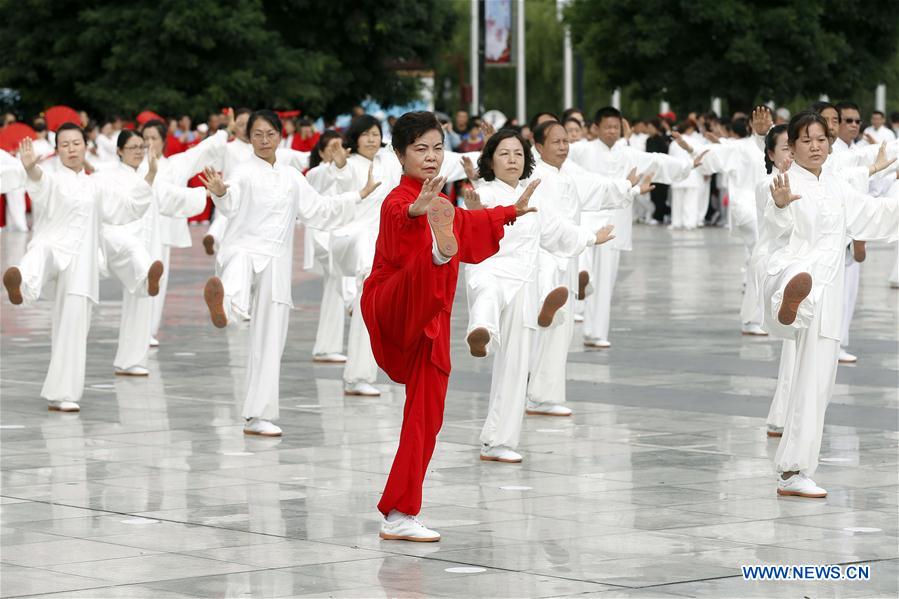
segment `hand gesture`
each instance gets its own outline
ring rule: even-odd
[[[753,110],[751,116],[751,126],[753,131],[756,135],[763,136],[767,134],[767,133],[773,125],[773,121],[771,111],[769,107],[763,105],[759,105]]]
[[[362,199],[366,198],[369,195],[382,183],[379,181],[375,182],[373,179],[373,162],[369,167],[366,185],[360,190],[360,195]],[[344,154],[344,164],[346,162]]]
[[[624,118],[621,119],[622,129],[622,138],[629,139],[632,133],[632,130],[628,120]]]
[[[516,216],[520,217],[528,213],[537,211],[537,207],[529,207],[529,200],[536,188],[540,183],[540,179],[536,179],[530,183],[515,204]]]
[[[345,167],[348,158],[350,154],[350,150],[344,147],[342,143],[338,139],[337,143],[329,144],[328,148],[331,150],[327,153],[329,161],[333,162],[338,169],[342,169]]]
[[[610,224],[603,227],[596,232],[595,245],[601,245],[615,238],[615,236],[612,232],[615,226]]]
[[[211,167],[207,166],[201,174],[199,175],[200,181],[213,196],[220,197],[224,196],[228,189],[228,185],[224,181],[221,175]]]
[[[462,165],[467,177],[470,181],[474,181],[480,178],[479,171],[475,166],[472,160],[467,156],[463,155],[461,159]]]
[[[782,173],[786,173],[792,165],[792,158],[788,156],[784,158],[780,164],[775,164],[775,167]]]
[[[877,141],[870,133],[865,132],[864,134],[864,138],[866,142],[872,145],[876,145]]]
[[[896,162],[896,158],[888,159],[886,154],[887,148],[887,143],[883,142],[880,147],[874,163],[871,166],[869,170],[869,174],[872,175],[885,169]]]
[[[152,185],[155,179],[158,169],[158,161],[154,151],[149,151],[148,154],[148,171],[145,179],[148,184]]]
[[[26,137],[20,143],[18,149],[18,156],[25,170],[30,171],[34,168],[38,161],[38,158],[34,150],[32,140]]]
[[[694,158],[693,162],[693,166],[694,168],[699,166],[702,162],[705,156],[708,154],[709,150],[704,150],[701,154]]]
[[[484,207],[477,192],[473,189],[469,188],[464,188],[462,192],[465,206],[469,210],[474,210],[483,209]]]
[[[423,184],[419,195],[413,203],[409,207],[408,212],[410,217],[417,217],[426,214],[429,205],[431,201],[439,196],[440,191],[444,186],[446,181],[445,177],[437,177],[433,179],[426,179]]]
[[[788,174],[784,173],[775,177],[770,189],[774,201],[778,208],[784,208],[794,201],[801,199],[801,196],[792,194],[789,182]]]
[[[236,135],[236,124],[235,113],[233,108],[228,107],[229,108],[222,109],[226,116],[227,130],[229,134],[233,136]]]
[[[483,119],[480,126],[484,142],[490,139],[491,136],[495,134],[496,130],[494,126],[489,122]]]
[[[711,143],[716,144],[720,143],[720,136],[710,131],[704,132],[704,138],[711,142]]]
[[[677,144],[679,146],[688,153],[691,154],[693,153],[693,147],[685,140],[680,132],[674,131],[672,133],[672,137]]]
[[[640,179],[640,178],[637,174],[637,170],[634,166],[630,171],[626,177],[632,187],[637,185]]]
[[[639,184],[640,194],[644,194],[652,191],[656,187],[652,184],[652,180],[654,176],[654,171],[646,171],[639,179]]]

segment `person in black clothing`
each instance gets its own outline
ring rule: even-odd
[[[646,120],[647,130],[649,137],[646,142],[646,151],[653,153],[662,153],[667,154],[669,146],[672,140],[663,126],[661,119],[657,118]],[[669,187],[668,185],[656,183],[655,188],[650,193],[651,200],[655,207],[652,218],[659,223],[663,223],[666,216],[670,215],[670,209],[667,204]]]

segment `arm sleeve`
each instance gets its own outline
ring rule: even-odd
[[[231,218],[236,215],[240,208],[242,197],[246,192],[245,186],[249,183],[245,178],[234,178],[225,182],[228,187],[224,195],[218,196],[211,194],[212,200],[217,210],[221,211],[224,216]]]
[[[198,144],[183,152],[172,155],[168,159],[169,166],[163,177],[169,182],[175,185],[186,185],[191,178],[205,167],[212,165],[220,165],[224,159],[228,135],[226,131],[218,131],[212,136],[205,139]]]
[[[125,224],[141,218],[151,204],[153,196],[153,191],[149,184],[140,177],[135,176],[136,182],[124,190],[120,184],[116,184],[111,181],[97,181],[96,192],[98,196],[101,218],[104,223],[115,225]]]
[[[684,151],[684,157],[679,157],[658,153],[648,153],[629,150],[628,155],[630,167],[636,167],[638,175],[650,171],[654,172],[653,182],[665,184],[671,184],[686,179],[693,167],[692,161]]]
[[[342,193],[338,195],[326,196],[319,194],[301,173],[297,172],[295,174],[298,185],[297,202],[297,219],[313,228],[324,230],[331,230],[347,224],[355,217],[356,205],[361,199],[358,191]]]
[[[320,163],[319,165],[309,170],[305,173],[305,177],[312,187],[320,194],[327,195],[326,192],[332,185],[333,179],[328,172],[331,167],[331,163]]]
[[[846,195],[846,213],[847,233],[852,239],[861,240],[882,240],[890,242],[899,240],[899,185],[894,184],[887,195],[882,197],[875,197],[859,193],[853,190],[848,184],[844,186]]]
[[[481,152],[473,152],[459,153],[451,151],[444,151],[444,159],[438,176],[445,176],[448,182],[463,180],[467,178],[462,162],[462,157],[465,156],[469,158],[476,164]]]
[[[764,227],[770,229],[771,236],[776,238],[792,229],[794,224],[792,203],[785,208],[778,208],[769,190],[765,194],[765,206],[763,214],[764,220]]]
[[[40,178],[36,182],[26,175],[24,185],[25,189],[29,196],[35,209],[43,211],[48,214],[52,208],[54,194],[53,189],[55,186],[55,176],[47,171],[46,169],[42,169],[42,173]]]
[[[203,211],[206,205],[206,189],[202,187],[195,187],[191,188],[173,184],[166,181],[160,181],[153,186],[157,197],[159,212],[164,215],[174,217],[188,217],[198,214]]]
[[[284,162],[286,164],[295,168],[301,172],[305,170],[308,166],[310,153],[286,148],[279,148],[276,152],[277,159]]]
[[[588,247],[594,245],[596,235],[587,228],[573,224],[558,217],[550,211],[540,211],[535,214],[530,214],[526,217],[537,217],[540,222],[540,246],[551,253],[564,258],[572,258],[578,256]]]
[[[571,173],[579,199],[581,210],[586,211],[595,211],[610,210],[628,207],[639,193],[639,187],[632,187],[628,179],[612,179],[580,169]]]
[[[503,225],[512,224],[516,219],[515,206],[511,205],[470,211],[456,208],[456,217],[460,222],[458,231],[459,239],[459,254],[461,262],[476,264],[495,254],[499,249],[499,243],[504,234]]]
[[[20,161],[1,149],[0,152],[0,193],[16,190],[25,186],[27,175]]]

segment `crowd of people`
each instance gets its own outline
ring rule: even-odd
[[[838,363],[858,360],[847,349],[865,240],[899,241],[898,114],[888,128],[883,113],[874,113],[865,130],[856,104],[819,102],[796,115],[763,106],[726,118],[693,112],[680,121],[671,113],[630,123],[615,107],[602,108],[588,120],[580,109],[537,114],[526,124],[493,122],[458,111],[452,121],[429,112],[409,112],[386,124],[358,109],[346,130],[316,130],[312,121],[268,110],[227,109],[194,128],[188,116],[166,120],[147,113],[132,126],[115,117],[98,125],[86,116],[50,130],[37,119],[13,155],[0,151],[0,190],[6,198],[9,228],[22,226],[26,193],[33,209],[33,236],[23,259],[2,275],[10,303],[17,305],[52,299],[51,359],[42,393],[51,411],[79,412],[84,385],[88,330],[101,276],[121,282],[123,298],[118,349],[112,366],[118,376],[148,376],[148,348],[158,345],[172,251],[192,245],[187,220],[212,221],[203,237],[204,250],[215,258],[202,293],[214,328],[249,320],[250,351],[243,413],[245,435],[278,436],[280,362],[288,338],[294,236],[299,223],[304,227],[304,267],[322,273],[324,289],[312,360],[343,365],[346,396],[378,396],[377,367],[407,390],[399,446],[378,508],[384,517],[380,534],[383,539],[436,542],[441,536],[419,521],[423,481],[441,425],[450,370],[450,320],[460,267],[468,304],[467,346],[473,357],[494,356],[489,404],[481,435],[480,460],[515,464],[525,459],[518,450],[524,417],[571,417],[566,401],[566,361],[577,321],[582,320],[584,347],[609,349],[613,294],[622,252],[634,250],[633,224],[668,225],[673,233],[724,222],[746,247],[740,326],[745,335],[775,335],[784,339],[777,386],[765,434],[780,439],[775,461],[777,494],[816,498],[827,495],[814,481],[827,403],[832,393]]]

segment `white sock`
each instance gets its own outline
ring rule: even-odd
[[[394,509],[393,509],[387,514],[386,518],[388,522],[394,522],[403,518],[405,514]]]

